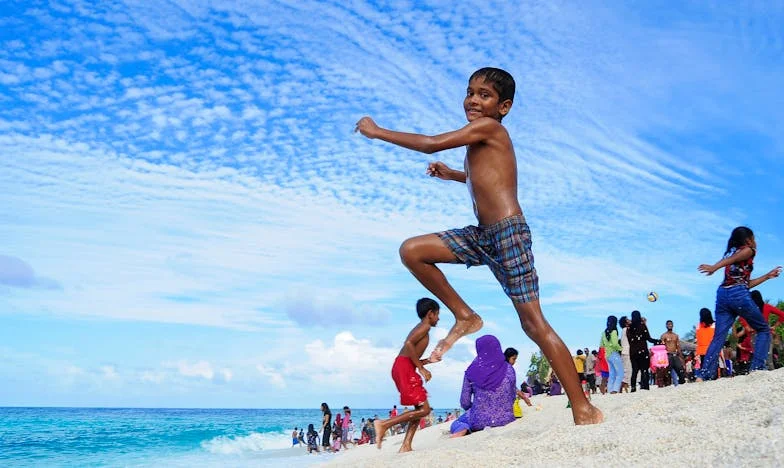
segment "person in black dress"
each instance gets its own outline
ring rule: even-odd
[[[331,425],[332,415],[329,406],[325,403],[321,403],[321,409],[323,414],[322,425],[323,432],[322,439],[322,446],[325,447],[325,450],[328,450],[330,446],[331,434]]]
[[[650,365],[649,360],[649,354],[647,342],[654,344],[661,344],[658,340],[651,338],[646,323],[642,318],[640,312],[635,310],[631,315],[631,322],[627,330],[627,335],[629,343],[629,350],[632,367],[631,381],[631,392],[635,392],[637,384],[637,373],[641,372],[640,381],[640,388],[648,391],[650,382],[649,369]]]

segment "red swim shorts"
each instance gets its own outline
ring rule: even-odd
[[[393,365],[391,373],[393,379],[400,394],[400,404],[406,406],[411,405],[418,406],[427,401],[427,393],[423,385],[423,380],[417,372],[413,362],[408,356],[398,356]]]

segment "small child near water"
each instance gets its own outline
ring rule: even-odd
[[[430,359],[420,359],[429,344],[429,330],[439,322],[439,304],[431,298],[423,298],[417,301],[416,308],[420,323],[416,325],[408,335],[402,348],[392,367],[392,377],[399,392],[402,405],[413,405],[414,409],[385,420],[374,420],[374,425],[377,441],[377,448],[381,448],[384,436],[391,427],[400,424],[408,423],[404,439],[399,452],[407,452],[412,450],[412,442],[414,434],[419,426],[419,421],[431,413],[431,408],[427,400],[427,393],[423,386],[422,377],[428,382],[432,374],[423,367],[430,363]]]

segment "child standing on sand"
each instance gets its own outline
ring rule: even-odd
[[[508,72],[495,68],[481,68],[470,77],[463,105],[469,124],[458,130],[434,136],[398,132],[378,127],[370,117],[363,117],[354,129],[370,139],[379,139],[410,149],[430,154],[451,148],[466,147],[464,170],[453,170],[441,161],[430,163],[426,172],[432,177],[466,183],[479,224],[407,239],[400,248],[401,259],[417,279],[452,311],[456,320],[445,339],[440,341],[429,358],[435,363],[461,337],[482,329],[482,320],[454,290],[436,264],[441,263],[462,263],[468,266],[488,265],[514,305],[526,334],[538,345],[562,379],[572,405],[573,417],[576,424],[599,423],[603,418],[601,412],[589,403],[583,392],[568,349],[543,316],[539,303],[538,280],[531,250],[531,235],[517,198],[517,166],[512,142],[501,121],[511,109],[515,90],[514,80]]]
[[[782,271],[780,266],[757,278],[751,279],[754,258],[756,254],[756,242],[752,230],[741,225],[733,230],[727,244],[724,258],[713,265],[703,264],[698,267],[699,272],[709,275],[724,267],[724,279],[717,291],[715,314],[716,318],[716,327],[713,338],[702,362],[698,381],[715,378],[718,358],[729,330],[737,316],[741,316],[757,333],[753,356],[750,368],[751,371],[764,369],[769,347],[770,333],[769,324],[764,318],[759,308],[752,299],[749,290],[772,278],[778,277]]]
[[[427,398],[427,393],[423,386],[422,377],[428,382],[432,375],[423,366],[431,363],[429,359],[420,359],[429,343],[429,330],[438,323],[440,307],[436,301],[428,298],[422,298],[417,301],[416,308],[420,323],[415,326],[407,337],[402,348],[392,367],[392,378],[400,394],[401,405],[414,405],[413,411],[406,411],[399,415],[386,420],[380,420],[376,419],[373,423],[377,439],[377,447],[380,449],[387,430],[398,424],[408,423],[404,439],[399,452],[407,452],[412,450],[412,441],[419,424],[420,419],[428,415],[431,411]]]

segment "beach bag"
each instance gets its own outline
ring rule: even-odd
[[[650,364],[651,368],[656,369],[661,368],[665,368],[669,367],[669,363],[667,351],[665,345],[656,345],[651,347]]]

